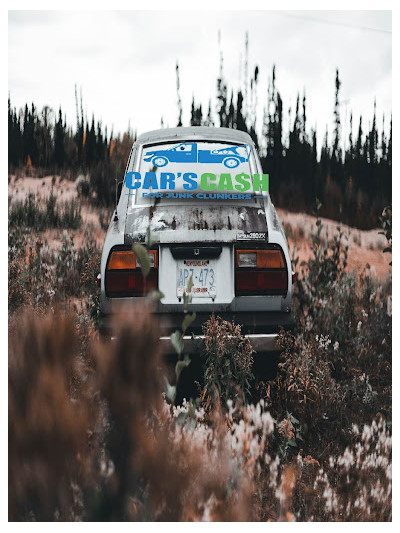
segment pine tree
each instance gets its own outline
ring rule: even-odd
[[[203,123],[202,112],[202,108],[201,103],[198,108],[195,106],[194,96],[192,100],[190,125],[193,126],[201,126]]]
[[[180,95],[180,83],[179,66],[177,61],[176,64],[176,84],[177,94],[178,114],[178,121],[177,125],[178,127],[182,126],[182,103]]]
[[[252,139],[256,146],[258,146],[258,137],[256,131],[257,108],[258,104],[258,80],[259,70],[257,65],[254,71],[254,75],[251,81],[251,108],[249,121],[251,126],[247,129]]]
[[[190,125],[193,126],[195,125],[195,107],[194,96],[192,96],[191,112]]]
[[[311,180],[313,185],[312,186],[311,202],[314,202],[316,197],[318,196],[318,162],[317,139],[317,131],[315,126],[311,133],[312,142],[311,155],[312,173]]]
[[[359,125],[356,142],[354,150],[354,176],[353,176],[356,189],[363,187],[363,181],[362,177],[363,167],[363,135],[362,116],[360,116]]]
[[[231,128],[235,128],[236,124],[235,123],[235,109],[233,101],[233,92],[232,90],[231,95],[229,109],[226,121],[226,127]]]
[[[349,151],[351,159],[352,159],[354,154],[353,153],[354,148],[353,147],[353,120],[352,111],[350,114],[350,123],[349,142]]]
[[[351,112],[349,121],[350,125],[349,138],[348,137],[349,144],[346,150],[345,155],[344,170],[346,181],[347,179],[346,187],[349,188],[349,185],[352,189],[353,181],[353,176],[354,170],[353,166],[354,157],[353,134],[352,129],[353,131],[353,117]]]
[[[290,131],[289,136],[289,143],[287,155],[288,155],[288,168],[290,177],[293,179],[297,172],[298,161],[299,157],[300,149],[300,144],[301,126],[299,112],[299,94],[297,95],[295,115],[293,127]]]
[[[330,176],[330,167],[331,155],[328,143],[328,128],[326,128],[323,144],[321,149],[320,164],[320,171],[318,181],[317,198],[321,201],[323,198],[325,183],[329,182]]]
[[[84,140],[85,135],[83,111],[82,96],[82,90],[80,96],[81,107],[79,112],[78,102],[77,87],[75,83],[75,92],[76,114],[76,132],[75,136],[76,150],[77,162],[80,166],[83,162]]]
[[[237,96],[237,101],[236,114],[235,125],[237,129],[243,131],[247,132],[247,128],[245,118],[243,114],[243,96],[241,91],[239,89]]]
[[[59,109],[59,115],[58,120],[55,124],[54,135],[54,151],[55,163],[58,169],[63,169],[65,162],[65,128],[63,123],[61,107]]]
[[[306,97],[304,92],[303,96],[302,105],[302,112],[301,131],[301,140],[303,143],[307,142],[306,123]]]
[[[247,116],[248,108],[248,52],[249,42],[248,31],[246,31],[245,38],[245,45],[244,66],[244,99],[242,95],[242,99],[244,100],[244,107],[243,112],[244,116]]]
[[[339,94],[341,83],[339,77],[339,72],[336,68],[335,89],[335,93],[334,116],[334,132],[333,137],[332,158],[335,162],[339,162],[342,156],[341,152],[340,143],[340,136],[341,122],[340,117],[339,98]]]
[[[369,151],[368,155],[369,157],[369,161],[372,165],[373,168],[377,161],[377,145],[378,137],[376,127],[376,99],[374,102],[374,109],[373,120],[371,130],[369,133]]]
[[[17,167],[22,163],[23,159],[23,146],[21,126],[19,116],[14,108],[11,107],[11,101],[9,96],[8,101],[8,157],[9,167],[11,165]]]
[[[201,126],[203,122],[203,119],[202,108],[201,104],[200,104],[196,111],[196,121],[198,126]]]
[[[227,127],[227,87],[226,83],[224,79],[223,70],[223,56],[221,48],[221,40],[220,31],[218,31],[218,43],[220,51],[220,69],[219,76],[217,79],[217,111],[219,118],[219,127]]]
[[[38,165],[42,168],[49,168],[49,167],[53,160],[53,151],[54,147],[53,142],[53,134],[51,122],[52,122],[51,118],[53,113],[52,109],[47,106],[44,106],[41,113],[37,118],[35,122],[34,134],[37,150],[37,155],[36,160]]]
[[[86,128],[85,151],[85,159],[87,167],[90,169],[91,165],[94,163],[96,154],[96,139],[95,126],[94,115],[92,115],[92,120],[90,130],[87,122],[86,124]]]
[[[368,145],[367,149],[368,159],[368,164],[366,176],[367,182],[367,190],[370,195],[375,195],[377,187],[376,180],[375,181],[377,166],[377,152],[378,136],[376,128],[376,99],[374,102],[374,111],[372,124],[371,129],[368,135]]]
[[[385,132],[385,114],[383,114],[382,123],[381,144],[380,142],[381,157],[381,161],[385,162],[386,164],[387,160],[387,144]]]
[[[36,108],[32,102],[31,109],[30,111],[27,104],[25,106],[22,138],[23,142],[23,158],[24,164],[27,164],[28,160],[32,162],[32,165],[37,165],[38,161],[38,151],[35,136]]]
[[[207,126],[214,126],[214,123],[212,115],[211,106],[211,100],[209,100],[208,111],[206,119],[204,124]]]

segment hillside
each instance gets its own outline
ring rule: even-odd
[[[104,239],[110,211],[95,208],[88,202],[79,200],[75,182],[67,180],[62,180],[58,177],[47,176],[43,178],[23,177],[18,179],[11,175],[7,192],[12,202],[25,199],[30,192],[44,199],[48,197],[52,188],[58,202],[70,201],[76,199],[81,203],[81,214],[84,224],[80,230],[76,230],[75,243],[79,247],[80,237],[88,227],[92,229],[92,235],[100,246]],[[347,271],[355,270],[359,275],[366,269],[370,269],[372,275],[381,279],[385,278],[390,269],[391,254],[382,254],[385,244],[385,237],[379,234],[379,229],[365,231],[343,225],[344,234],[349,237],[349,254]],[[278,213],[285,228],[291,252],[296,248],[296,253],[301,261],[307,261],[311,254],[311,232],[315,222],[315,218],[307,214],[290,212],[283,209],[277,208]],[[337,221],[322,218],[324,229],[323,237],[327,233],[327,239],[332,239],[337,227]],[[61,242],[57,237],[59,230],[47,230],[45,237],[55,245]]]

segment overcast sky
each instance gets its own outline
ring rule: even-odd
[[[342,83],[341,100],[347,102],[347,119],[352,108],[354,131],[358,126],[359,115],[363,115],[365,129],[372,118],[374,98],[376,97],[379,127],[384,111],[388,130],[392,104],[391,84],[392,80],[391,11],[291,11],[286,13],[267,11],[137,12],[10,11],[9,16],[9,88],[12,104],[18,108],[31,100],[40,108],[47,104],[56,110],[61,105],[69,123],[75,126],[75,105],[74,86],[82,87],[84,108],[90,120],[92,114],[115,132],[125,131],[129,123],[139,133],[160,127],[161,115],[165,125],[176,126],[177,118],[175,62],[179,60],[184,125],[188,125],[192,93],[205,110],[210,97],[215,105],[216,79],[219,71],[218,30],[221,30],[221,45],[224,57],[224,72],[230,88],[238,88],[243,71],[245,32],[249,31],[249,71],[257,65],[260,70],[257,123],[260,129],[272,65],[276,64],[277,87],[283,98],[285,118],[289,106],[295,106],[297,91],[306,92],[308,127],[316,125],[320,142],[327,126],[332,131],[335,68],[339,68]],[[342,104],[342,117],[344,121],[346,106]],[[386,31],[370,31],[366,28]]]

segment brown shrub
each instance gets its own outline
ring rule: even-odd
[[[280,372],[276,380],[276,405],[282,404],[287,411],[295,413],[297,417],[308,424],[310,428],[319,423],[323,416],[334,411],[336,417],[341,413],[340,403],[342,398],[340,388],[331,375],[331,366],[323,354],[323,347],[320,346],[321,340],[313,339],[307,343],[297,341],[294,336],[289,333],[280,337],[280,343],[282,351],[281,357],[283,362],[279,363]]]
[[[98,505],[88,511],[99,517],[100,508],[107,509],[108,515],[102,519],[159,520],[199,520],[207,512],[207,502],[211,496],[210,511],[220,519],[243,520],[248,517],[246,502],[249,494],[248,490],[238,491],[238,498],[226,494],[230,471],[226,449],[221,445],[217,458],[212,458],[203,442],[194,442],[183,426],[178,424],[162,399],[163,377],[165,373],[158,339],[159,333],[158,327],[146,308],[142,308],[135,313],[115,316],[114,327],[115,341],[99,343],[95,348],[97,356],[99,387],[107,402],[109,415],[109,430],[106,439],[106,448],[115,470],[100,496]],[[226,432],[226,423],[215,415],[214,420],[216,435],[219,431]]]
[[[85,472],[85,458],[88,452],[87,441],[87,432],[91,425],[85,400],[82,396],[79,403],[70,401],[70,389],[73,376],[78,372],[76,354],[78,342],[74,321],[66,317],[39,317],[27,310],[22,316],[16,317],[9,340],[9,520],[27,519],[31,513],[37,520],[52,520],[56,518],[70,520],[74,518],[74,487]]]
[[[383,419],[363,426],[344,427],[340,418],[341,400],[340,391],[330,373],[328,337],[309,338],[282,336],[283,359],[277,381],[270,384],[269,406],[262,400],[255,405],[227,400],[223,412],[218,400],[207,410],[192,402],[179,406],[168,405],[162,398],[163,364],[157,324],[146,306],[115,317],[113,341],[97,340],[86,326],[59,314],[39,316],[29,312],[10,321],[9,451],[10,519],[62,520],[232,520],[391,520],[391,437]]]
[[[250,395],[250,384],[252,377],[253,355],[254,351],[248,338],[242,335],[241,326],[212,315],[208,321],[203,325],[204,343],[204,354],[206,369],[204,378],[206,393],[212,397],[220,399],[225,402],[229,399],[235,399],[242,398],[246,401]]]

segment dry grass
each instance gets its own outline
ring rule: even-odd
[[[78,338],[74,320],[65,316],[36,316],[30,310],[11,320],[9,371],[9,518],[13,520],[33,517],[37,520],[50,520],[56,517],[63,520],[73,520],[79,509],[75,500],[74,487],[80,487],[87,473],[88,445],[87,433],[92,425],[87,398],[81,395],[73,402],[71,396],[71,381],[82,372],[77,366]]]
[[[345,431],[347,442],[337,442],[324,457],[315,441],[316,427],[311,426],[313,419],[317,423],[335,411],[338,392],[325,366],[314,376],[306,362],[296,374],[290,367],[295,358],[285,364],[277,382],[279,401],[273,397],[248,406],[228,400],[226,410],[216,403],[206,411],[200,404],[186,403],[179,407],[168,405],[162,397],[163,363],[157,339],[159,334],[151,315],[145,310],[138,314],[116,318],[117,342],[101,341],[93,336],[87,341],[87,331],[80,331],[74,318],[56,314],[41,316],[26,312],[16,325],[11,324],[9,425],[10,519],[15,520],[212,520],[391,520],[391,436],[382,417],[363,426],[353,425]],[[278,424],[268,411],[283,412],[297,405],[296,414],[302,422],[287,413]],[[301,441],[303,450],[296,446],[284,444]],[[303,427],[309,424],[309,438]],[[341,435],[337,427],[332,434]]]
[[[252,371],[253,352],[237,326],[213,317],[206,326],[207,340],[205,387],[201,396],[178,407],[170,404],[163,393],[165,368],[158,341],[159,331],[149,309],[115,317],[116,342],[99,339],[96,330],[98,295],[95,279],[99,268],[100,250],[90,234],[82,235],[78,246],[75,232],[65,232],[55,248],[43,232],[37,233],[10,226],[9,239],[9,520],[119,520],[360,521],[390,521],[391,515],[391,277],[384,281],[373,279],[370,269],[357,276],[346,273],[346,253],[335,234],[328,246],[313,235],[313,255],[301,269],[295,292],[296,329],[292,335],[281,335],[282,354],[276,379],[260,385],[253,404],[242,402]],[[228,363],[229,373],[221,371]]]

